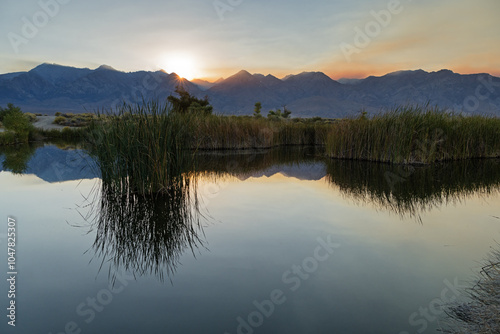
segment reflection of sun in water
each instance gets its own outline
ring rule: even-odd
[[[165,57],[162,64],[159,66],[164,69],[168,73],[175,73],[181,77],[188,80],[192,80],[196,77],[197,73],[196,63],[192,57],[186,54],[170,54]]]

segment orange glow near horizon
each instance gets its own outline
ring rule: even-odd
[[[319,71],[324,73],[332,79],[337,80],[344,78],[357,79],[363,79],[372,76],[383,76],[393,72],[411,70],[417,70],[421,69],[427,72],[435,72],[443,69],[450,70],[459,74],[468,74],[487,73],[494,76],[500,77],[500,69],[496,68],[492,69],[485,66],[460,65],[450,66],[436,66],[433,68],[424,68],[416,66],[412,66],[403,64],[390,64],[377,66],[358,64],[353,64],[349,66],[330,66],[310,71]],[[224,69],[218,77],[216,74],[209,75],[205,77],[196,77],[196,79],[201,79],[211,82],[215,82],[221,78],[225,79],[235,74],[244,68],[239,69]],[[253,70],[245,69],[253,74],[257,73],[265,75],[270,74],[280,79],[291,74],[298,74],[303,71],[273,71],[269,69],[263,70]],[[335,70],[330,70],[332,68]]]

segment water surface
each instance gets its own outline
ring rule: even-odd
[[[18,317],[15,331],[3,321],[2,332],[35,333],[60,333],[80,329],[82,333],[399,333],[432,333],[439,325],[442,300],[455,298],[454,285],[465,285],[474,278],[481,262],[500,237],[499,203],[500,170],[498,161],[490,160],[443,164],[430,167],[406,168],[374,163],[325,160],[314,149],[305,149],[204,153],[198,156],[192,170],[161,196],[142,196],[133,190],[124,192],[102,182],[98,168],[84,152],[71,146],[44,146],[2,151],[0,176],[1,194],[0,209],[5,223],[0,232],[6,233],[7,216],[15,217],[18,222]],[[6,269],[7,256],[1,256],[0,265]],[[6,237],[2,234],[0,240],[5,247]],[[4,281],[0,289],[8,291]]]

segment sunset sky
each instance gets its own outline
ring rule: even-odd
[[[190,79],[194,77],[215,79],[231,75],[242,69],[255,73],[270,74],[280,77],[305,71],[322,71],[335,79],[346,77],[363,77],[407,69],[439,70],[445,68],[461,73],[487,72],[500,77],[500,0],[383,0],[360,0],[354,1],[320,0],[301,1],[287,0],[184,0],[180,1],[152,0],[140,1],[122,0],[3,0],[0,4],[0,73],[28,70],[44,62],[80,67],[96,68],[104,63],[122,71],[152,70],[164,69]]]

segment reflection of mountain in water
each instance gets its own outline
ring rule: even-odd
[[[31,145],[25,145],[9,147],[0,147],[0,171],[5,170],[25,174],[33,174],[47,182],[60,182],[84,179],[91,179],[99,176],[94,166],[92,159],[81,150],[73,148],[75,146],[66,146],[65,150],[53,145],[33,144]]]
[[[101,181],[100,189],[93,204],[94,214],[92,224],[96,231],[96,238],[93,247],[97,258],[117,271],[125,269],[137,275],[155,275],[161,280],[173,274],[182,254],[187,251],[193,251],[203,243],[200,222],[204,218],[197,192],[198,181],[203,177],[215,181],[229,177],[244,180],[253,177],[271,176],[277,173],[302,180],[320,180],[324,178],[346,197],[359,203],[394,212],[402,216],[418,217],[424,211],[476,195],[487,195],[498,191],[500,187],[500,160],[470,160],[419,167],[403,166],[367,162],[323,159],[321,150],[313,148],[278,148],[280,149],[213,152],[202,152],[187,159],[180,159],[183,163],[172,170],[178,171],[176,175],[168,175],[160,193],[150,193],[142,191],[151,187],[140,187],[125,174],[116,179],[110,178]],[[39,147],[26,147],[18,149],[2,148],[0,158],[3,167],[18,173],[32,173],[49,182],[95,178],[102,174],[91,159],[80,150],[62,149],[50,145]]]
[[[320,180],[326,175],[325,166],[318,157],[321,152],[313,147],[305,148],[233,151],[215,152],[203,152],[196,155],[196,171],[201,172],[228,173],[242,180],[254,177],[270,176],[280,174],[302,180]],[[93,161],[83,150],[68,146],[62,149],[54,145],[38,145],[34,144],[29,146],[0,147],[0,170],[13,171],[12,168],[2,166],[7,156],[11,157],[15,154],[22,155],[20,166],[16,172],[24,174],[32,174],[47,182],[60,182],[84,179],[100,178],[100,174]]]
[[[253,173],[251,176],[257,178],[264,177],[270,177],[277,174],[280,174],[290,178],[294,178],[300,180],[310,180],[317,181],[323,179],[326,175],[326,167],[324,163],[320,162],[305,162],[300,164],[292,165],[276,165],[261,171]],[[249,177],[242,177],[239,179],[244,180]]]
[[[324,161],[321,157],[323,150],[319,148],[309,147],[301,147],[289,148],[281,148],[262,150],[253,150],[230,152],[232,151],[215,153],[211,152],[196,155],[196,172],[208,172],[228,174],[237,178],[242,181],[246,180],[249,178],[270,177],[274,175],[279,174],[300,180],[309,180],[316,181],[326,177],[326,168]]]
[[[132,180],[124,173],[100,172],[107,177],[102,178],[99,201],[93,203],[95,216],[92,223],[96,230],[96,238],[93,247],[97,258],[110,266],[110,272],[116,272],[122,269],[130,271],[139,276],[153,274],[161,281],[166,277],[171,278],[183,253],[187,251],[193,251],[204,243],[200,237],[203,233],[199,220],[206,218],[201,212],[197,191],[197,181],[204,176],[214,180],[230,176],[246,178],[262,169],[268,169],[279,161],[285,169],[292,171],[300,171],[300,161],[311,161],[316,159],[310,148],[297,150],[271,150],[245,151],[243,155],[235,152],[220,152],[213,154],[204,153],[191,158],[181,159],[181,165],[163,166],[172,171],[176,171],[176,175],[168,175],[161,187],[147,185],[148,180]],[[103,168],[108,165],[105,160],[97,164]],[[162,191],[151,191],[158,188]]]

